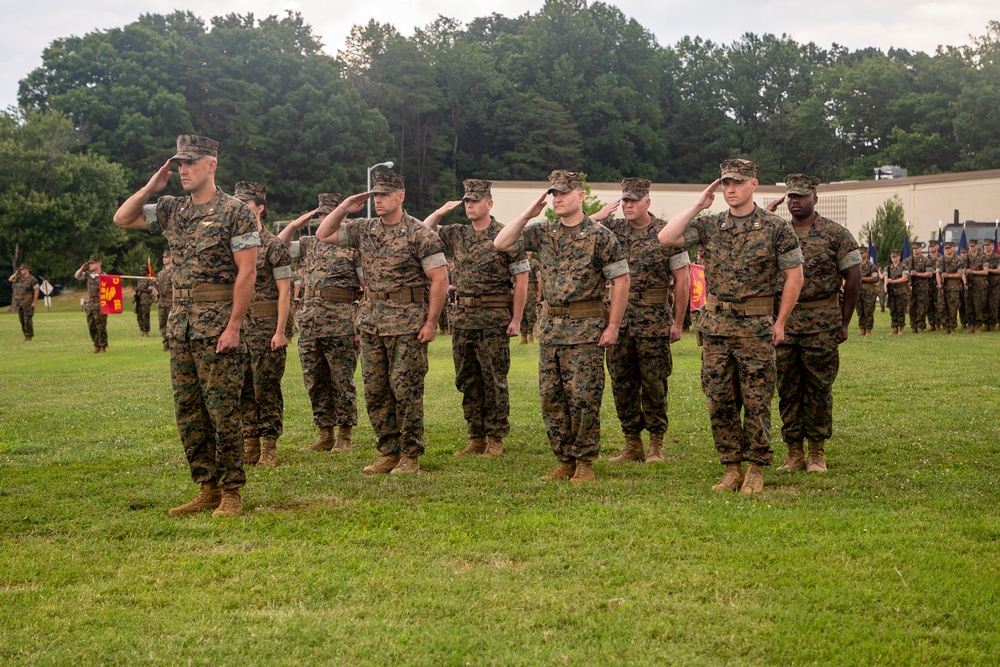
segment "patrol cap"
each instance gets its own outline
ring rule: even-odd
[[[492,199],[491,188],[492,182],[487,180],[475,179],[467,179],[463,181],[464,190],[463,201],[478,201],[486,199]]]
[[[983,244],[985,246],[991,246],[995,245],[993,239],[987,238],[988,239],[984,239]]]
[[[785,181],[787,195],[801,195],[805,196],[815,194],[818,186],[820,182],[819,178],[800,173],[786,175]]]
[[[968,245],[971,247],[976,247],[978,246],[978,242],[976,239],[972,239],[968,241]]]
[[[911,245],[912,248],[924,248],[925,244],[921,241],[914,241]]]
[[[191,134],[178,135],[176,142],[176,147],[177,153],[169,159],[172,161],[181,160],[197,160],[206,157],[217,157],[218,146],[218,142],[210,138]]]
[[[30,267],[28,263],[22,263],[18,268],[18,270],[30,270]]]
[[[548,179],[551,185],[546,193],[559,192],[564,193],[583,187],[583,181],[586,175],[580,172],[563,170],[559,169],[553,171],[549,174]]]
[[[234,195],[236,198],[244,201],[253,200],[260,204],[266,203],[266,187],[259,183],[253,182],[241,181],[236,184],[234,191]]]
[[[89,259],[89,263],[93,264],[94,263],[100,263],[101,259],[98,255],[94,254],[95,255],[91,255]]]
[[[756,178],[757,165],[750,160],[739,158],[732,158],[724,161],[720,164],[721,175],[720,179],[748,180]]]
[[[931,238],[928,242],[928,246],[930,247],[937,246],[939,243],[937,239],[935,238]]]
[[[895,248],[891,250],[891,256],[901,256],[901,250]]]
[[[620,183],[622,190],[621,199],[630,200],[641,200],[648,196],[651,183],[649,180],[632,177],[621,179]]]
[[[388,193],[405,189],[405,180],[403,176],[398,173],[384,172],[377,172],[373,174],[373,185],[370,191],[371,194]]]
[[[954,248],[955,244],[951,241],[946,241],[943,247],[946,249],[950,248]]]
[[[317,212],[321,215],[326,215],[333,211],[344,199],[344,195],[337,193],[320,193],[318,196],[318,207]]]

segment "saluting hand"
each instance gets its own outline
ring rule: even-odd
[[[775,213],[780,204],[784,202],[786,196],[782,195],[782,196],[775,200],[769,203],[765,208],[770,212]]]
[[[168,184],[173,174],[171,160],[167,160],[153,175],[148,182],[146,187],[148,191],[154,193],[162,191]]]
[[[544,211],[547,201],[548,193],[546,192],[541,195],[533,202],[525,212],[525,217],[529,220],[538,216]]]
[[[608,204],[601,209],[590,216],[593,221],[602,222],[607,219],[617,210],[622,200],[619,198]]]
[[[715,192],[721,183],[721,179],[716,179],[702,192],[699,198],[696,202],[702,210],[710,208],[714,201],[715,196]]]
[[[370,196],[368,192],[363,192],[351,196],[347,198],[340,204],[338,208],[344,208],[349,213],[355,213],[361,211],[365,206],[365,204]]]

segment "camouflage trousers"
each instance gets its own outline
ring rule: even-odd
[[[34,337],[33,322],[33,316],[35,312],[35,307],[29,304],[25,305],[17,305],[18,316],[23,335],[27,337]]]
[[[864,330],[872,330],[874,323],[874,316],[876,305],[877,289],[862,287],[856,308],[859,327]]]
[[[528,296],[525,302],[521,327],[521,332],[533,335],[534,327],[537,320],[537,303],[534,296],[538,291],[532,290],[529,284]]]
[[[355,382],[354,378],[358,356],[353,334],[325,337],[299,336],[298,349],[305,387],[311,403],[314,425],[318,428],[331,428],[337,426],[353,426],[358,424],[358,413]]]
[[[987,318],[985,323],[991,325],[996,325],[1000,319],[1000,276],[990,276],[988,280],[987,297]]]
[[[172,305],[169,303],[158,302],[158,326],[162,340],[166,344],[168,340],[167,329],[167,323]]]
[[[988,305],[988,286],[986,277],[970,277],[967,299],[968,299],[967,311],[969,316],[968,323],[977,326],[982,325],[987,323],[988,317],[987,311]]]
[[[147,333],[150,331],[150,315],[151,307],[149,304],[145,304],[136,304],[136,319],[140,332]]]
[[[507,377],[510,369],[510,337],[503,331],[454,329],[452,339],[453,359],[456,373],[455,386],[463,395],[462,405],[469,438],[492,436],[502,438],[509,434],[509,393]]]
[[[969,323],[967,306],[969,300],[967,291],[964,287],[959,293],[958,311],[958,315],[963,326],[967,325]]]
[[[190,340],[170,340],[170,367],[177,425],[193,481],[200,484],[215,481],[227,490],[241,488],[245,483],[241,427],[240,396],[247,359],[246,347],[242,344],[236,351],[224,354],[216,354],[217,338]]]
[[[621,330],[616,344],[606,349],[606,362],[611,381],[615,407],[624,433],[629,434],[639,433],[645,429],[652,433],[664,434],[668,427],[667,404],[668,379],[672,372],[672,358],[668,336],[656,337],[634,337],[627,327]]]
[[[779,409],[782,422],[782,436],[785,443],[800,442],[804,439],[815,440],[828,440],[832,435],[833,385],[839,371],[839,351],[836,330],[816,333],[786,335],[785,341],[776,348],[777,390],[779,398]]]
[[[891,318],[891,326],[894,327],[904,328],[906,323],[906,316],[908,308],[909,296],[909,291],[907,285],[902,284],[898,285],[890,285],[889,292],[889,303]]]
[[[702,351],[701,384],[706,396],[712,431],[720,462],[724,464],[750,461],[763,465],[771,465],[774,455],[771,446],[771,402],[774,394],[776,381],[775,350],[767,337],[751,337],[705,336]],[[740,419],[741,408],[743,413],[742,423]]]
[[[961,301],[964,290],[962,286],[957,282],[954,286],[945,285],[941,299],[942,305],[942,326],[952,329],[957,329],[957,316],[961,307]]]
[[[922,278],[916,278],[913,282],[912,291],[910,297],[909,311],[910,325],[913,332],[920,332],[926,330],[927,315],[932,294],[930,285],[926,279]]]
[[[283,398],[281,386],[286,360],[286,347],[272,351],[271,342],[277,322],[277,317],[247,318],[244,328],[248,356],[241,395],[242,434],[244,438],[259,437],[278,439],[283,433]]]
[[[539,349],[539,386],[542,416],[551,448],[559,462],[568,462],[573,460],[592,461],[598,458],[600,450],[600,412],[605,379],[603,357],[605,352],[594,343],[563,345],[540,344]]]
[[[95,347],[107,347],[108,343],[107,328],[107,315],[100,313],[100,307],[93,308],[88,306],[86,312],[87,323],[90,337]]]
[[[428,367],[427,345],[417,341],[416,333],[397,336],[380,336],[376,334],[361,333],[362,372],[367,412],[377,438],[377,448],[382,455],[400,453],[412,457],[419,457],[424,453],[423,430],[423,406],[424,382]]]

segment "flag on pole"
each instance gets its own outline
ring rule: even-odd
[[[944,252],[944,243],[942,225],[940,219],[939,222],[938,247],[937,252],[939,256],[943,256]]]
[[[706,304],[707,289],[705,275],[705,266],[692,263],[689,265],[690,277],[690,310],[693,312],[702,308]]]
[[[154,276],[153,270],[151,265],[151,261],[149,257],[147,257],[147,269],[148,273],[146,274],[150,277]]]
[[[872,238],[870,233],[868,241],[868,256],[871,263],[878,266],[876,249],[873,242]]]
[[[963,224],[962,233],[960,238],[959,245],[959,253],[964,248],[968,249],[968,244],[966,230],[966,226],[964,222]]]
[[[123,299],[122,276],[100,274],[100,310],[101,314],[121,314],[123,311]]]
[[[911,248],[908,233],[904,238],[904,242],[902,252],[902,258],[903,262],[911,256]]]
[[[1000,238],[998,238],[998,229],[1000,229],[1000,218],[995,223],[995,228],[993,240],[994,242],[994,248],[997,248],[998,241],[1000,241]]]

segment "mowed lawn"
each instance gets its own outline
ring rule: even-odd
[[[173,418],[167,358],[156,338],[140,339],[132,313],[110,317],[109,353],[94,356],[79,307],[63,300],[61,310],[38,309],[35,341],[23,344],[16,315],[0,314],[0,663],[21,665],[166,664],[665,665],[979,665],[1000,663],[1000,460],[998,444],[1000,333],[890,337],[888,314],[878,314],[875,336],[844,343],[835,404],[835,437],[826,447],[831,470],[825,475],[765,472],[765,493],[749,498],[709,491],[720,476],[699,381],[700,357],[691,333],[675,346],[665,464],[596,464],[597,483],[580,486],[538,480],[555,462],[544,436],[537,398],[537,346],[512,345],[512,432],[499,459],[453,458],[466,439],[447,335],[432,342],[425,404],[427,449],[420,476],[363,476],[359,470],[377,456],[363,405],[354,451],[333,455],[299,451],[315,437],[294,343],[285,375],[286,424],[276,469],[249,469],[242,518],[214,521],[208,513],[173,519],[165,510],[194,496]],[[604,452],[613,455],[623,445],[608,383],[602,411]],[[784,454],[775,402],[774,433],[779,462]]]

